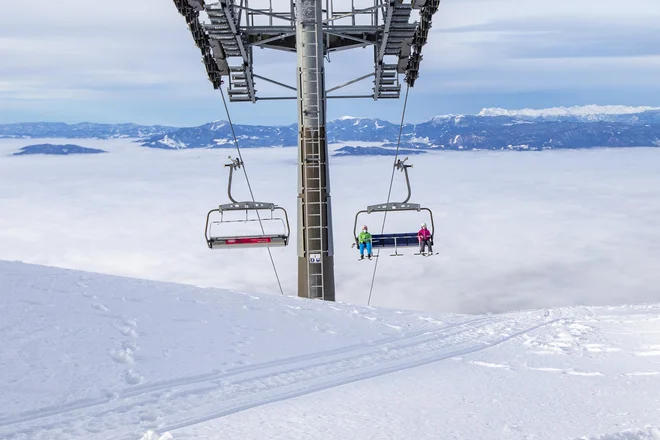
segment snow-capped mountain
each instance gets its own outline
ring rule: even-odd
[[[558,120],[565,120],[570,119],[574,120],[595,121],[616,121],[623,122],[631,120],[627,115],[634,115],[649,112],[647,116],[654,114],[657,122],[660,122],[660,107],[640,106],[636,107],[617,105],[587,105],[585,106],[557,107],[542,109],[530,109],[510,110],[499,108],[485,108],[477,115],[482,116],[507,116],[521,118],[538,118]]]
[[[535,150],[557,148],[624,147],[641,146],[660,146],[660,123],[648,124],[601,121],[586,122],[580,121],[525,120],[518,118],[503,116],[486,117],[482,116],[459,116],[450,118],[434,118],[405,131],[401,140],[421,148],[466,149],[530,149]]]
[[[199,126],[183,128],[164,134],[156,134],[143,140],[142,145],[147,147],[167,149],[200,148],[234,148],[233,138],[230,125],[225,121],[216,121]],[[234,128],[240,147],[264,147],[293,146],[297,145],[297,125],[283,126],[262,126],[234,124]]]
[[[586,106],[537,110],[484,109],[477,115],[451,115],[437,116],[418,124],[404,124],[401,142],[406,148],[460,150],[486,149],[490,150],[513,149],[538,150],[547,149],[609,147],[660,146],[660,109],[650,107]],[[230,125],[224,121],[216,121],[195,127],[178,128],[159,126],[143,126],[132,124],[81,124],[37,123],[0,125],[0,137],[28,137],[101,138],[128,137],[139,138],[142,146],[165,149],[211,148],[234,148]],[[387,147],[397,143],[399,124],[377,119],[346,116],[327,123],[327,135],[329,143],[377,142]],[[240,147],[289,147],[297,145],[297,124],[274,126],[234,124]]]
[[[334,143],[339,143],[347,141],[378,142],[391,142],[393,138],[396,142],[400,126],[380,119],[360,118],[343,116],[345,117],[330,121],[327,125],[327,133],[329,142]]]
[[[529,149],[533,150],[565,148],[660,146],[660,110],[648,110],[641,113],[617,114],[601,114],[597,116],[569,116],[542,117],[498,115],[456,115],[438,116],[418,124],[404,124],[401,144],[407,148],[460,150],[465,149]],[[400,125],[379,119],[348,117],[343,117],[327,123],[327,134],[329,143],[378,142],[386,146],[395,145]],[[160,148],[211,148],[234,147],[228,124],[216,122],[198,127],[180,129],[163,135],[155,135],[143,141],[144,146]],[[271,127],[267,126],[253,126],[236,124],[235,128],[240,146],[247,147],[297,146],[297,125]]]

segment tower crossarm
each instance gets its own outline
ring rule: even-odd
[[[203,0],[174,0],[175,5],[180,14],[183,15],[190,30],[196,45],[200,49],[202,56],[202,60],[206,68],[208,77],[212,83],[214,88],[218,89],[222,83],[222,75],[229,75],[230,70],[227,62],[225,53],[222,48],[211,41],[208,34],[204,29],[199,20],[199,13],[204,10],[204,4]]]
[[[405,73],[406,73],[405,80],[412,88],[419,75],[419,69],[422,58],[421,52],[428,39],[428,35],[431,28],[433,15],[437,12],[441,0],[413,0],[412,5],[414,9],[420,9],[420,22],[417,27],[413,39],[413,51],[409,58]]]
[[[209,78],[215,88],[220,87],[222,75],[229,78],[228,93],[231,101],[255,102],[259,99],[255,88],[252,51],[256,47],[291,52],[296,52],[296,28],[294,19],[296,3],[303,0],[292,0],[290,10],[282,12],[273,11],[272,0],[268,0],[270,7],[258,8],[248,4],[249,0],[188,0],[173,0],[178,10],[185,18],[196,44],[200,48]],[[319,27],[323,36],[323,53],[359,48],[372,47],[374,60],[373,81],[373,94],[356,95],[351,97],[370,97],[374,99],[399,98],[401,91],[400,75],[405,75],[405,82],[413,87],[419,75],[423,47],[427,42],[434,15],[437,11],[441,0],[373,0],[371,6],[360,8],[353,6],[347,11],[335,11],[332,0],[326,0],[325,17]],[[210,22],[202,24],[199,19],[199,13],[206,13]],[[419,13],[419,21],[410,22],[413,10]],[[262,97],[270,99],[281,99],[273,97]]]
[[[234,7],[234,0],[222,0],[218,2],[205,5],[205,10],[211,23],[203,25],[211,40],[221,47],[227,58],[234,60],[229,67],[229,86],[227,92],[231,101],[239,101],[256,102],[256,92],[254,84],[252,60],[252,53],[248,46],[246,37],[243,33],[240,24],[240,10]]]
[[[384,21],[378,43],[374,48],[375,69],[374,82],[374,99],[393,98],[399,98],[401,87],[397,76],[405,71],[411,51],[416,24],[408,22],[413,8],[411,3],[406,3],[396,0],[389,0],[384,11]]]
[[[249,47],[259,47],[294,52],[296,51],[296,31],[294,26],[253,26],[248,27],[243,30],[247,43]]]

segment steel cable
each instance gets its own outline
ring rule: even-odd
[[[240,162],[242,166],[252,201],[255,202],[255,200],[244,162],[242,156],[235,131],[225,97],[222,89],[220,88],[222,98],[228,121],[232,134],[234,143],[236,147]],[[267,248],[270,259],[277,281],[281,294],[284,295],[283,289],[280,280],[272,254],[271,249]],[[265,232],[261,218],[257,210],[257,215],[262,233],[265,235]]]
[[[396,167],[396,165],[398,158],[399,150],[407,105],[410,86],[411,85],[407,84],[404,102],[401,119],[394,162],[387,198],[387,203],[391,202],[390,201]],[[367,305],[370,305],[375,279],[377,268],[378,266],[380,249],[378,248],[371,283]],[[381,232],[383,234],[388,211],[385,211]]]

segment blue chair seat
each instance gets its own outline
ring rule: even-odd
[[[376,234],[372,235],[372,247],[377,248],[404,247],[419,246],[419,241],[417,237],[417,232],[411,233],[402,233],[380,234]]]

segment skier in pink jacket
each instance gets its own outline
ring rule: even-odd
[[[432,252],[432,234],[427,228],[426,224],[422,222],[421,228],[418,232],[417,236],[419,241],[420,249],[420,253],[424,253],[425,247],[428,247],[428,253],[431,254]]]

